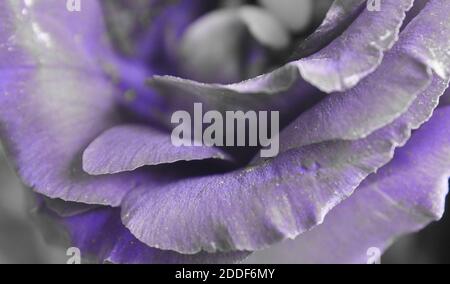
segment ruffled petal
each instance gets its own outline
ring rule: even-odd
[[[236,84],[229,85],[211,84],[202,84],[191,80],[187,80],[169,76],[155,76],[150,80],[150,84],[156,87],[167,97],[175,96],[180,97],[192,97],[208,102],[215,101],[214,109],[223,109],[222,101],[228,101],[231,96],[235,94],[234,106],[244,108],[251,103],[257,106],[262,104],[259,100],[267,100],[275,94],[285,92],[297,84],[304,84],[309,83],[321,90],[326,92],[341,91],[354,87],[358,82],[371,73],[380,65],[385,50],[390,49],[397,39],[398,34],[406,13],[412,6],[412,0],[389,0],[383,2],[384,8],[383,13],[374,13],[364,9],[359,16],[343,34],[324,49],[312,56],[292,62],[270,73]]]
[[[245,170],[227,174],[192,179],[160,187],[144,188],[132,192],[124,200],[122,215],[123,222],[138,239],[151,246],[178,251],[184,253],[194,253],[203,250],[209,251],[258,250],[284,238],[293,238],[322,222],[326,214],[335,206],[350,195],[357,186],[367,177],[392,159],[395,148],[402,145],[409,139],[411,131],[417,128],[430,117],[448,83],[448,78],[439,78],[446,72],[438,72],[439,63],[432,54],[430,57],[415,57],[418,65],[423,64],[431,78],[432,70],[437,74],[429,88],[418,96],[409,109],[392,123],[372,133],[364,139],[332,141],[302,147],[285,153],[274,159]],[[429,54],[427,48],[432,48],[442,56],[448,47],[448,15],[449,2],[434,0],[429,4],[406,32],[407,35],[426,25],[429,29],[426,35],[432,42],[421,42],[411,36],[405,36],[410,41],[403,48],[413,55],[415,50],[422,50]],[[446,62],[447,58],[443,55],[442,60]],[[436,38],[436,32],[442,35]],[[173,226],[176,219],[177,226]]]
[[[291,149],[325,141],[340,140],[355,140],[364,138],[378,129],[389,124],[407,110],[420,93],[426,89],[431,82],[431,71],[426,65],[401,52],[392,52],[386,56],[385,60],[375,73],[369,76],[356,87],[347,92],[328,96],[302,114],[280,133],[280,151],[283,152]]]
[[[112,87],[104,77],[98,66],[102,64],[98,56],[109,56],[109,51],[98,1],[86,1],[81,12],[71,13],[67,11],[65,1],[49,0],[47,1],[2,1],[0,5],[2,24],[0,28],[0,96],[0,112],[1,136],[4,140],[21,177],[27,185],[32,187],[38,192],[53,198],[61,198],[66,200],[117,206],[126,192],[136,184],[130,175],[121,175],[105,177],[92,177],[83,172],[81,165],[81,154],[85,147],[98,135],[116,123],[117,119]]]
[[[40,211],[40,218],[46,218],[50,217],[50,221],[61,224],[67,229],[70,246],[79,248],[83,259],[89,262],[104,263],[131,264],[169,264],[222,263],[231,263],[238,262],[245,258],[249,253],[245,252],[227,253],[212,254],[204,253],[193,255],[184,255],[169,251],[165,251],[149,247],[137,240],[122,224],[120,220],[120,210],[112,208],[103,207],[83,213],[64,217],[60,217],[42,207]],[[72,207],[75,205],[65,204]]]
[[[410,136],[411,130],[417,128],[429,118],[448,84],[437,77],[429,89],[421,94],[408,111],[390,125],[371,134],[367,138],[353,141],[336,141],[311,145],[284,153],[274,159],[244,170],[225,174],[190,179],[158,186],[143,186],[129,193],[124,200],[122,207],[122,221],[138,239],[150,246],[163,249],[168,249],[183,253],[197,253],[204,250],[209,252],[243,250],[253,251],[261,249],[286,238],[294,238],[322,222],[325,216],[332,208],[351,195],[354,189],[368,176],[391,160],[395,148],[405,143]]]
[[[382,61],[385,51],[389,50],[395,43],[398,39],[398,35],[407,11],[412,7],[414,0],[384,0],[382,4],[382,11],[378,12],[369,11],[368,9],[363,9],[359,17],[335,40],[323,49],[298,63],[299,70],[305,80],[322,90],[328,93],[336,91],[342,92],[355,86],[364,78],[375,70]]]
[[[217,148],[204,146],[181,147],[177,147],[172,144],[170,134],[163,133],[152,129],[147,126],[135,125],[121,125],[108,130],[102,134],[88,146],[83,155],[83,169],[88,173],[92,175],[112,174],[127,171],[131,171],[144,166],[167,164],[182,161],[204,160],[209,159],[232,160],[224,152]]]
[[[407,145],[396,152],[394,160],[375,174],[369,177],[358,189],[354,195],[330,212],[323,224],[304,234],[295,240],[282,243],[264,251],[256,253],[248,259],[248,263],[270,262],[275,263],[366,263],[371,256],[370,248],[375,248],[381,251],[385,250],[395,238],[407,233],[418,231],[431,222],[440,219],[444,211],[450,173],[450,107],[444,107],[437,110],[431,120],[414,133]]]
[[[387,125],[406,111],[419,94],[430,84],[433,72],[445,80],[450,77],[450,14],[442,12],[450,8],[450,3],[443,1],[431,1],[429,5],[412,21],[402,33],[399,41],[393,49],[389,51],[380,67],[357,86],[348,92],[326,97],[316,105],[301,115],[288,127],[281,134],[281,151],[310,144],[340,139],[349,140],[363,138],[378,129]]]

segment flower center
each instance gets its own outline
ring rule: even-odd
[[[251,1],[237,0],[210,1],[205,0],[110,0],[102,2],[110,38],[116,50],[122,58],[113,63],[110,69],[114,72],[105,71],[114,79],[119,91],[123,92],[123,104],[130,113],[130,119],[149,122],[165,129],[171,112],[182,109],[190,109],[190,93],[183,93],[183,99],[177,100],[164,95],[164,91],[147,85],[145,80],[156,75],[170,75],[204,82],[229,83],[241,81],[269,71],[283,65],[290,56],[297,42],[309,34],[321,19],[314,17],[318,2],[323,3],[330,0],[317,1],[309,0],[255,0]],[[248,163],[260,148],[255,146],[247,147],[245,143],[238,147],[225,147],[227,151],[243,165]],[[279,127],[288,121],[289,115],[282,117]],[[328,7],[324,6],[322,17]],[[191,101],[196,102],[194,96]]]
[[[218,1],[196,0],[139,0],[133,1],[114,0],[103,2],[106,22],[111,40],[118,51],[123,55],[145,62],[152,74],[165,75],[173,75],[205,82],[228,83],[244,80],[258,75],[281,65],[290,54],[295,43],[306,35],[315,23],[315,12],[319,1],[307,0],[226,0]]]

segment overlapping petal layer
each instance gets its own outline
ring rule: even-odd
[[[301,115],[281,134],[281,151],[314,143],[339,139],[351,140],[365,137],[374,131],[390,123],[404,112],[431,81],[431,71],[446,80],[450,75],[450,18],[447,13],[439,12],[439,9],[447,9],[449,4],[442,1],[431,1],[430,5],[415,19],[403,31],[397,44],[387,55],[385,59],[378,69],[364,80],[356,87],[346,93],[329,96]]]
[[[272,160],[264,162],[246,170],[223,175],[208,176],[152,188],[143,187],[129,194],[124,200],[122,217],[124,223],[138,239],[151,246],[186,253],[194,253],[204,250],[208,251],[255,250],[263,248],[283,238],[292,238],[320,223],[329,210],[349,196],[358,185],[368,176],[387,163],[392,158],[394,149],[407,141],[412,130],[417,128],[429,118],[448,82],[447,73],[436,70],[434,56],[418,58],[414,57],[414,50],[438,50],[445,53],[448,48],[449,34],[441,31],[450,29],[446,11],[450,3],[437,0],[431,2],[406,32],[402,45],[397,48],[409,52],[409,60],[415,61],[430,81],[433,71],[445,78],[436,77],[428,89],[423,91],[408,109],[390,124],[361,139],[355,140],[337,140],[296,148]],[[430,28],[427,36],[434,41],[415,41],[411,34],[422,29],[424,25]],[[373,75],[372,80],[381,84],[378,76]],[[437,33],[443,35],[438,39],[434,38]],[[411,80],[402,85],[410,84]]]
[[[0,30],[0,111],[1,136],[7,144],[9,153],[25,183],[41,193],[53,198],[61,198],[66,200],[117,206],[126,192],[134,186],[136,181],[129,175],[93,177],[82,171],[81,155],[86,146],[98,135],[116,123],[118,112],[113,99],[113,89],[99,68],[102,56],[108,56],[108,51],[100,8],[97,1],[87,1],[82,12],[74,14],[67,11],[65,2],[57,0],[45,1],[1,1],[0,8],[2,23]]]
[[[218,150],[209,148],[174,149],[168,138],[142,126],[116,126],[120,121],[120,111],[115,103],[116,87],[107,79],[101,67],[117,61],[111,54],[102,19],[101,6],[95,1],[86,2],[81,13],[69,14],[64,4],[56,0],[19,2],[11,0],[0,3],[0,17],[4,22],[0,28],[0,133],[24,181],[38,192],[52,198],[98,205],[122,206],[121,210],[73,204],[61,207],[61,202],[47,201],[47,205],[62,215],[76,245],[104,261],[134,263],[226,262],[242,259],[247,253],[232,252],[258,250],[313,229],[299,238],[302,257],[293,261],[324,260],[322,253],[310,258],[317,246],[332,247],[327,236],[317,236],[335,231],[351,212],[359,210],[363,213],[350,221],[359,225],[365,217],[384,231],[374,235],[361,234],[354,245],[342,241],[343,252],[336,251],[335,260],[357,262],[363,261],[362,251],[369,243],[384,249],[389,238],[408,231],[418,229],[441,213],[444,192],[442,180],[448,176],[448,164],[437,154],[448,152],[447,127],[435,127],[448,119],[447,96],[443,98],[437,116],[398,154],[396,159],[378,174],[367,178],[391,160],[396,147],[404,145],[413,130],[429,119],[448,83],[450,75],[450,1],[433,0],[403,32],[397,45],[385,55],[395,42],[406,12],[411,6],[412,0],[383,1],[383,11],[378,13],[362,9],[362,1],[353,1],[353,7],[337,0],[325,22],[311,38],[313,42],[323,35],[319,52],[257,78],[231,85],[204,84],[172,77],[154,77],[151,82],[175,107],[188,108],[193,101],[202,101],[212,110],[287,109],[322,98],[313,86],[326,92],[346,91],[328,96],[302,115],[281,134],[283,154],[273,160],[256,160],[243,170],[198,177],[172,177],[155,169],[127,173],[143,166],[186,160],[224,158]],[[414,172],[424,179],[415,183],[404,178]],[[372,198],[370,213],[360,208],[367,198]],[[434,162],[441,167],[424,170],[420,165]],[[397,227],[389,227],[386,216],[402,223]],[[409,153],[423,153],[424,160],[411,158]],[[335,206],[342,202],[320,226],[315,228]],[[403,194],[403,186],[413,187],[414,193]],[[349,228],[341,238],[358,234]],[[431,142],[425,138],[438,134],[445,134]],[[142,80],[144,73],[140,74],[131,80]]]
[[[40,222],[45,221],[45,218],[49,217],[51,222],[62,223],[69,234],[69,245],[80,249],[83,259],[98,263],[142,264],[140,263],[155,264],[162,263],[166,264],[197,263],[229,263],[238,262],[245,258],[249,253],[245,252],[214,254],[202,253],[194,255],[184,255],[173,252],[160,250],[149,247],[137,240],[122,224],[120,220],[120,210],[107,207],[103,207],[62,217],[49,210],[45,206],[40,208]],[[59,234],[64,234],[64,232],[59,232]],[[47,233],[54,232],[49,230]]]
[[[450,171],[450,107],[444,107],[437,110],[431,120],[414,133],[407,145],[396,152],[394,160],[376,174],[369,177],[350,198],[332,210],[326,218],[323,224],[304,234],[295,240],[279,244],[265,251],[256,253],[248,259],[248,263],[256,263],[260,261],[278,263],[366,263],[372,255],[370,249],[374,248],[382,251],[391,244],[393,239],[403,234],[419,230],[432,221],[439,219],[442,215],[445,207],[445,197],[448,191]]]
[[[131,171],[144,166],[167,164],[182,161],[187,161],[211,159],[227,159],[227,154],[217,148],[204,146],[194,147],[177,147],[172,144],[170,135],[142,125],[122,125],[110,129],[101,135],[88,146],[83,155],[83,169],[88,173],[92,175],[112,174],[127,171]]]
[[[412,0],[397,1],[384,1],[384,11],[378,13],[362,9],[358,17],[341,36],[337,38],[325,48],[311,56],[290,63],[270,73],[240,83],[229,85],[205,84],[169,76],[156,76],[151,79],[150,83],[158,88],[166,97],[176,96],[176,100],[183,99],[190,101],[192,96],[198,101],[205,102],[215,109],[223,109],[227,102],[233,101],[232,109],[245,109],[251,106],[257,107],[265,103],[266,109],[273,104],[273,97],[287,91],[296,85],[304,85],[308,83],[326,92],[343,91],[353,87],[362,79],[374,71],[379,65],[386,50],[390,49],[397,39],[398,34],[406,13],[412,6]],[[341,21],[347,16],[347,12],[343,12],[345,16],[338,16],[342,7],[336,4],[332,13],[325,21],[336,21],[330,29],[340,25]],[[286,96],[278,96],[278,100],[287,100]],[[296,95],[292,94],[289,99]]]
[[[338,0],[333,2],[320,26],[309,36],[305,40],[301,42],[295,53],[295,57],[299,58],[303,58],[311,55],[325,47],[345,31],[345,30],[361,13],[367,0]]]
[[[203,249],[207,251],[258,250],[285,238],[293,238],[322,222],[325,215],[336,205],[351,194],[356,187],[369,175],[388,162],[392,158],[394,149],[408,140],[411,130],[420,126],[431,114],[446,86],[442,81],[422,94],[410,109],[392,124],[372,134],[366,138],[354,141],[337,141],[311,145],[287,152],[274,159],[254,167],[228,174],[188,179],[162,186],[143,187],[128,194],[122,206],[122,218],[124,223],[138,239],[151,246],[186,253],[196,253]]]

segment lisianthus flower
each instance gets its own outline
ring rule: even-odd
[[[268,254],[270,262],[366,262],[368,249],[374,247],[384,250],[396,236],[420,229],[442,216],[450,171],[450,110],[448,95],[443,96],[450,79],[450,1],[383,0],[378,10],[369,9],[365,0],[333,1],[319,27],[310,32],[321,1],[291,0],[227,1],[186,0],[172,1],[145,0],[83,1],[79,11],[72,11],[60,0],[7,0],[0,3],[0,134],[20,177],[37,195],[38,211],[63,226],[70,237],[70,246],[79,247],[84,257],[100,262],[125,263],[193,263],[256,262]],[[281,120],[280,153],[276,157],[262,158],[255,147],[175,147],[170,141],[170,116],[177,110],[191,110],[195,102],[203,103],[205,111],[279,111]]]

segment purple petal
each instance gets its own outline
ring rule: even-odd
[[[407,145],[396,152],[394,160],[377,173],[369,177],[358,189],[354,195],[331,211],[323,224],[308,232],[293,241],[287,241],[267,250],[255,254],[248,259],[249,263],[269,262],[278,263],[365,263],[369,260],[368,249],[374,247],[383,251],[390,245],[393,239],[403,234],[417,231],[421,229],[432,221],[440,219],[444,211],[445,205],[445,197],[448,191],[448,179],[450,175],[450,107],[444,107],[437,110],[431,120],[414,133]]]
[[[167,264],[186,263],[225,263],[238,262],[245,258],[249,253],[245,252],[212,254],[204,253],[193,255],[184,255],[169,251],[165,251],[149,247],[137,240],[122,224],[120,220],[120,210],[111,208],[105,207],[89,211],[84,213],[62,218],[50,212],[45,212],[45,209],[41,209],[41,214],[48,216],[53,220],[64,225],[69,234],[70,245],[79,248],[83,259],[101,263],[135,264],[144,263],[152,264],[161,263]]]
[[[146,166],[172,163],[180,161],[187,161],[211,159],[228,159],[224,152],[217,148],[204,146],[196,147],[177,147],[172,144],[170,134],[151,129],[147,126],[135,125],[122,125],[110,129],[102,134],[88,146],[83,155],[83,167],[86,172],[92,175],[112,174],[127,171],[132,171],[138,168]]]
[[[372,133],[364,139],[333,141],[310,145],[287,152],[270,161],[263,162],[247,169],[222,175],[211,176],[192,179],[159,187],[142,187],[126,196],[122,209],[122,218],[124,223],[138,239],[150,246],[173,250],[183,253],[194,253],[204,250],[208,252],[242,250],[258,250],[283,239],[295,237],[322,222],[325,216],[332,208],[351,195],[358,185],[367,177],[392,159],[395,148],[405,144],[410,136],[411,130],[416,129],[430,117],[434,108],[438,106],[438,100],[447,87],[449,77],[441,78],[437,75],[445,75],[445,67],[436,69],[440,64],[432,54],[428,57],[416,57],[416,64],[423,64],[423,68],[430,77],[432,70],[436,72],[433,82],[427,90],[419,95],[408,110],[390,124]],[[400,46],[415,57],[415,51],[421,50],[429,55],[428,48],[436,49],[436,54],[443,55],[449,45],[447,36],[436,37],[436,32],[450,35],[444,31],[449,28],[448,14],[449,2],[434,0],[427,7],[405,32],[408,45]],[[424,24],[430,29],[426,36],[434,41],[424,43],[409,35],[422,28]],[[442,61],[446,63],[447,57],[442,56]]]
[[[216,99],[215,109],[222,109],[221,102],[227,99],[230,93],[240,94],[235,102],[236,105],[245,105],[251,103],[258,104],[255,98],[266,99],[272,95],[287,91],[296,84],[308,82],[325,92],[342,91],[353,87],[362,79],[374,71],[380,64],[385,51],[391,48],[395,42],[406,13],[412,7],[412,0],[388,0],[383,2],[384,9],[382,13],[376,13],[364,10],[351,26],[338,38],[327,47],[310,57],[292,62],[272,72],[241,83],[231,85],[203,84],[192,81],[169,76],[154,76],[150,83],[166,90],[163,94],[169,97],[181,90],[185,90],[185,96],[189,95],[198,97],[197,93],[205,94],[199,98],[209,101]]]
[[[407,11],[413,6],[413,0],[383,0],[381,12],[375,12],[364,9],[359,17],[335,40],[326,47],[313,55],[303,60],[298,63],[299,69],[304,79],[325,92],[344,91],[357,85],[358,82],[374,71],[379,65],[383,58],[384,52],[390,49],[398,39],[398,35]]]
[[[70,217],[76,215],[82,214],[95,209],[100,208],[100,205],[91,205],[83,203],[70,202],[64,201],[60,199],[51,199],[42,195],[42,200],[47,208],[54,212],[59,216],[64,217]]]
[[[81,154],[85,147],[99,134],[116,123],[113,89],[100,70],[101,60],[96,56],[109,56],[109,48],[103,44],[105,35],[99,1],[86,1],[81,12],[71,13],[67,11],[65,1],[51,0],[27,2],[32,4],[25,5],[23,1],[2,1],[0,5],[2,24],[0,31],[0,78],[0,109],[1,135],[8,147],[9,152],[24,182],[38,192],[53,198],[60,198],[66,200],[117,206],[126,192],[134,186],[135,182],[129,175],[121,175],[106,177],[91,177],[82,171],[81,162]]]
[[[353,191],[368,175],[373,173],[392,159],[394,149],[409,140],[411,130],[417,128],[430,117],[448,83],[436,77],[435,81],[427,91],[421,94],[408,111],[390,125],[377,131],[366,138],[354,141],[336,141],[311,145],[287,152],[272,160],[235,172],[191,179],[159,186],[143,186],[129,193],[124,200],[122,207],[122,221],[138,239],[150,246],[177,251],[181,253],[196,253],[204,250],[209,252],[243,250],[253,251],[261,249],[286,238],[294,238],[322,222],[324,217],[332,208],[351,195]]]
[[[367,137],[370,133],[387,125],[406,111],[416,98],[431,82],[431,73],[434,72],[442,78],[447,79],[450,75],[450,14],[442,12],[450,8],[450,2],[432,1],[416,19],[412,21],[402,33],[399,41],[393,49],[389,51],[380,67],[353,89],[347,92],[329,96],[301,115],[281,134],[281,151],[310,144],[340,139],[351,140]]]

